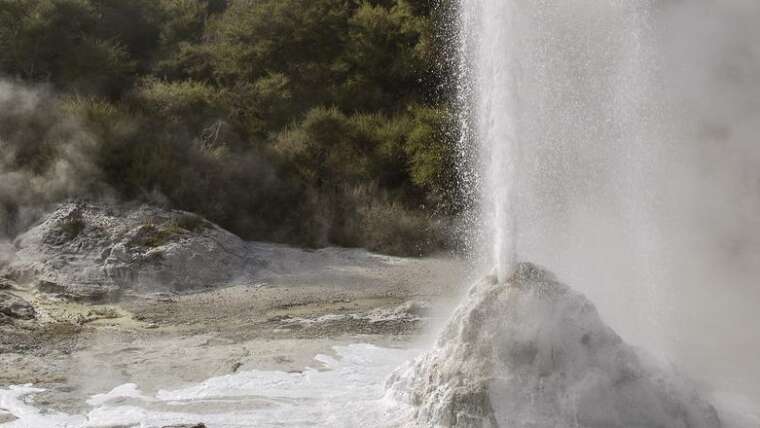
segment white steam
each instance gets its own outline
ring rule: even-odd
[[[760,331],[754,328],[760,286],[760,62],[760,3],[751,0],[707,1],[616,1],[576,0],[565,2],[510,0],[511,15],[501,25],[511,27],[512,40],[479,54],[470,73],[478,77],[485,64],[501,61],[516,83],[514,112],[495,101],[479,100],[476,105],[499,110],[485,117],[491,130],[498,128],[500,120],[512,124],[518,148],[511,148],[511,162],[503,171],[515,170],[515,182],[501,185],[513,188],[513,218],[503,225],[508,231],[516,223],[516,258],[542,264],[595,301],[603,317],[629,342],[641,345],[686,368],[689,373],[716,389],[731,390],[760,402],[760,371],[755,360],[760,350]],[[466,34],[468,42],[488,46],[498,34]],[[504,96],[501,91],[475,90],[482,96]],[[496,198],[492,184],[487,184],[483,196]],[[487,144],[504,144],[505,138],[498,138]],[[466,9],[483,2],[463,2]],[[474,138],[487,136],[480,127]],[[481,19],[499,19],[499,13]],[[495,234],[486,231],[490,243]]]
[[[28,87],[13,82],[0,80],[0,236],[12,236],[22,230],[37,217],[47,204],[90,191],[88,179],[96,178],[97,172],[91,159],[94,149],[94,139],[69,115],[63,113],[59,107],[59,100],[45,87]]]

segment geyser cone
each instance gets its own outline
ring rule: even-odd
[[[433,350],[423,355],[410,365],[401,368],[389,379],[389,386],[397,398],[408,402],[416,408],[416,420],[419,426],[462,427],[693,427],[713,428],[721,426],[716,413],[711,405],[701,399],[685,380],[669,374],[625,344],[613,330],[603,323],[592,303],[583,296],[557,281],[552,274],[528,263],[517,264],[514,275],[505,283],[488,278],[476,284],[443,331]]]

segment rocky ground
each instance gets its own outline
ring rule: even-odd
[[[361,250],[331,248],[311,251],[264,243],[246,242],[192,214],[145,207],[97,206],[81,203],[65,204],[13,242],[14,253],[0,273],[0,386],[31,383],[48,390],[34,397],[39,406],[71,413],[82,410],[85,398],[131,381],[149,392],[154,388],[181,385],[248,368],[302,370],[317,353],[329,354],[334,344],[361,342],[391,346],[415,340],[422,327],[446,315],[436,313],[433,308],[448,307],[467,275],[465,262],[449,257],[410,259],[377,255]],[[14,419],[0,410],[0,423]]]

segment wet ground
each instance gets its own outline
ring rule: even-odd
[[[126,384],[138,385],[141,394],[154,395],[161,390],[182,388],[216,377],[257,370],[297,373],[315,365],[315,355],[335,356],[336,348],[358,343],[390,349],[408,349],[428,340],[426,333],[445,319],[467,280],[466,262],[449,257],[406,259],[371,255],[360,250],[337,250],[325,253],[325,263],[296,269],[289,273],[264,275],[259,282],[241,284],[185,295],[153,294],[127,295],[122,301],[96,305],[63,301],[26,289],[15,291],[34,303],[38,313],[37,320],[0,325],[0,389],[13,385],[31,384],[43,390],[25,396],[33,399],[35,409],[72,415],[85,413],[93,407],[87,400]],[[0,410],[0,423],[14,420],[16,416]],[[360,257],[362,261],[352,266],[348,258]]]

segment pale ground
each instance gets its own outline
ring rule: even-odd
[[[251,243],[252,250],[267,253],[271,263],[251,282],[185,295],[133,295],[113,304],[91,305],[54,301],[30,290],[16,290],[34,303],[39,314],[38,320],[13,327],[0,325],[0,386],[31,383],[48,390],[35,397],[36,406],[77,414],[86,407],[85,399],[126,383],[136,383],[146,392],[200,382],[211,377],[251,369],[301,370],[312,363],[316,354],[331,354],[333,345],[360,342],[392,347],[426,339],[425,333],[447,317],[450,309],[469,281],[467,262],[448,256],[419,259],[396,258],[374,255],[361,250],[331,249],[307,251],[266,244]],[[416,312],[393,314],[393,308],[410,301],[430,303],[432,308],[417,319]]]

